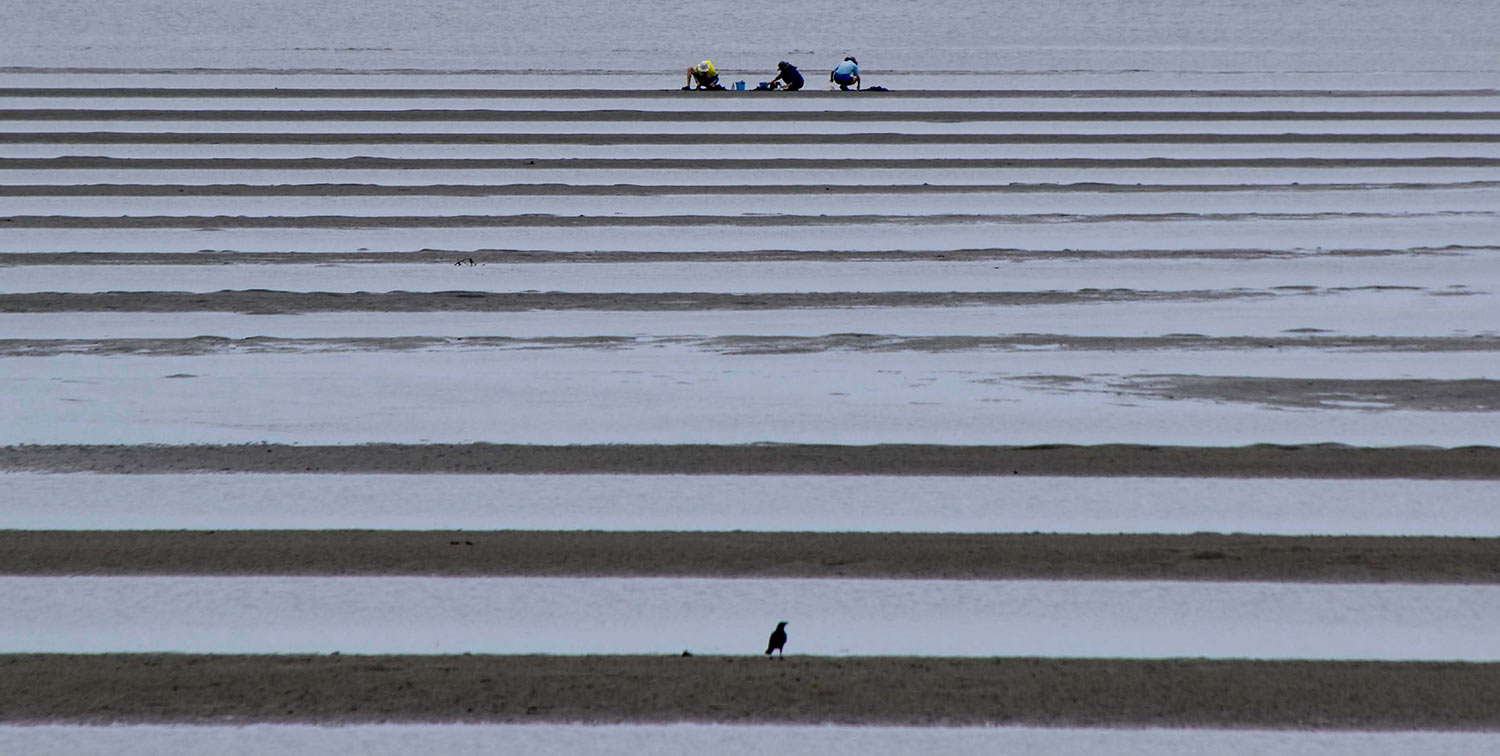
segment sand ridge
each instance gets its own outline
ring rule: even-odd
[[[0,294],[0,312],[224,312],[285,313],[350,311],[379,312],[583,310],[642,311],[765,310],[847,307],[896,307],[1015,306],[1117,302],[1206,301],[1277,296],[1274,292],[1259,290],[1213,290],[1157,291],[1124,289],[1064,291],[878,292],[787,292],[737,293],[693,292],[502,292],[474,291],[410,292],[294,292],[253,289],[210,292],[121,292]]]
[[[511,444],[409,444],[375,443],[352,445],[231,444],[221,445],[16,445],[0,447],[0,470],[121,473],[241,472],[546,473],[902,475],[1040,475],[1206,477],[1295,477],[1299,478],[1500,480],[1500,448],[1485,445],[1448,448],[1407,446],[1359,447],[1336,444],[1281,445],[1263,444],[1235,447],[1158,446],[1137,444],[998,446],[956,446],[928,444],[844,445],[779,443],[736,445],[682,444],[673,445],[617,444],[552,446]]]
[[[101,655],[0,655],[0,721],[12,723],[171,723],[184,724],[433,722],[666,722],[1097,726],[1397,730],[1500,730],[1500,664],[1172,659],[1152,660],[1023,658],[799,657],[770,661],[754,653],[743,656],[426,656],[105,654]]]
[[[1425,537],[1108,534],[731,532],[255,530],[187,531],[0,531],[0,575],[196,575],[611,577],[1149,580],[1500,584],[1500,539]]]

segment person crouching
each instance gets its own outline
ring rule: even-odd
[[[782,88],[788,91],[795,91],[801,89],[805,82],[803,77],[795,66],[786,61],[782,61],[777,64],[778,74],[769,84],[771,89]]]
[[[681,89],[720,90],[725,88],[718,83],[718,73],[710,60],[704,60],[687,71],[687,84]]]
[[[848,90],[851,83],[858,90],[860,86],[860,78],[857,61],[852,55],[844,58],[830,74],[830,81],[838,84],[841,90]]]

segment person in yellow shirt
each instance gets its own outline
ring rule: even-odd
[[[683,87],[684,90],[693,89],[721,90],[725,88],[718,83],[718,75],[716,69],[710,60],[705,60],[687,70],[687,85]]]

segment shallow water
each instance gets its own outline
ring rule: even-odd
[[[1500,536],[1500,481],[1005,477],[531,475],[365,475],[271,474],[119,475],[0,473],[0,529],[397,529],[676,530],[1149,533],[1237,532],[1270,534]]]
[[[489,263],[470,267],[439,263],[283,263],[271,265],[27,265],[8,268],[0,278],[0,293],[53,292],[183,291],[206,292],[252,289],[342,292],[435,291],[702,292],[745,293],[790,292],[979,291],[1069,291],[1122,288],[1150,291],[1195,291],[1268,290],[1289,285],[1318,288],[1392,286],[1464,292],[1470,296],[1495,296],[1473,287],[1481,281],[1500,281],[1500,254],[1487,250],[1445,255],[1438,266],[1430,255],[1394,255],[1362,259],[1356,267],[1340,256],[1315,254],[1258,259],[1132,259],[995,260],[669,262],[591,264],[569,263]]]
[[[1238,375],[1333,379],[1406,377],[1471,378],[1494,362],[1489,352],[1449,353],[1439,362],[1420,352],[1373,354],[1289,350],[1268,362],[1267,351],[1180,353],[975,350],[945,353],[827,351],[801,354],[727,354],[661,341],[623,349],[502,349],[249,355],[8,357],[3,387],[11,402],[0,407],[0,443],[330,443],[400,442],[611,443],[753,443],[758,442],[1012,444],[1117,442],[1192,445],[1341,442],[1359,445],[1458,445],[1500,443],[1493,414],[1466,403],[1456,411],[1419,411],[1387,397],[1402,384],[1370,384],[1364,405],[1278,403],[1241,392],[1193,398],[1131,388],[1141,374]],[[566,313],[530,313],[556,332]],[[977,308],[978,315],[1002,323],[1006,308]],[[671,314],[685,327],[701,326],[700,314]],[[830,325],[818,310],[796,315],[824,328]],[[740,313],[723,313],[725,327],[744,327]],[[950,327],[949,310],[934,310],[934,321]],[[1170,306],[1179,318],[1191,316],[1194,306]],[[499,314],[496,322],[525,321],[526,315]],[[595,323],[626,321],[601,312]],[[849,310],[850,321],[866,321],[860,310]],[[371,315],[353,315],[368,328]]]
[[[439,753],[451,756],[508,753],[616,756],[645,753],[666,756],[712,753],[727,756],[784,756],[789,753],[815,753],[830,756],[895,756],[899,754],[1011,754],[1066,753],[1099,756],[1186,756],[1209,753],[1221,756],[1279,756],[1288,752],[1313,756],[1434,756],[1481,753],[1500,748],[1500,736],[1484,733],[1276,732],[1272,731],[1000,728],[940,728],[702,725],[371,725],[330,727],[284,725],[218,726],[0,726],[0,751],[38,756],[132,756],[292,754],[394,756],[415,753]]]
[[[944,194],[902,193],[828,195],[824,196],[757,194],[748,186],[744,193],[714,195],[715,216],[732,219],[756,216],[821,216],[902,215],[919,222],[933,215],[1012,216],[1099,218],[1112,215],[1167,215],[1178,213],[1239,216],[1297,214],[1404,216],[1416,213],[1486,213],[1500,206],[1500,190],[1408,191],[1372,188],[1358,192],[1071,193],[1063,194],[981,193]],[[694,216],[704,212],[690,193],[644,197],[593,197],[589,196],[389,197],[210,197],[172,198],[172,213],[184,216],[310,217],[329,216],[370,219],[398,216],[441,217],[467,215],[507,218],[528,214],[589,218]],[[162,212],[161,197],[29,197],[0,199],[0,207],[15,216],[150,217]],[[158,290],[171,288],[165,280]],[[900,290],[899,282],[886,289]]]
[[[0,651],[73,653],[170,651],[208,653],[643,653],[758,654],[773,623],[788,619],[789,649],[793,654],[982,656],[1287,658],[1500,661],[1500,588],[1485,586],[1334,585],[1274,583],[637,578],[420,578],[66,577],[62,578],[0,578],[0,603],[24,609],[0,616]]]
[[[287,67],[611,71],[654,75],[663,88],[681,86],[685,68],[703,57],[713,57],[726,78],[754,79],[784,57],[804,67],[811,86],[823,86],[819,73],[850,51],[859,55],[869,85],[880,82],[880,71],[943,70],[947,86],[966,86],[975,73],[1009,73],[1022,81],[1072,73],[1250,73],[1260,80],[1304,72],[1421,73],[1493,69],[1497,30],[1480,22],[1491,9],[1483,0],[1461,0],[1436,5],[1408,0],[1347,4],[1178,0],[1145,4],[1078,2],[1004,6],[948,0],[914,4],[885,0],[861,4],[858,24],[847,23],[847,5],[827,0],[804,2],[789,14],[768,16],[760,6],[726,2],[691,3],[669,0],[630,3],[564,2],[513,4],[502,8],[476,0],[447,3],[439,12],[418,12],[398,2],[254,0],[227,5],[209,0],[129,0],[101,8],[86,0],[68,0],[13,17],[0,38],[0,65],[224,67],[249,66]]]
[[[1311,254],[1295,258],[1212,260],[1057,260],[906,261],[626,262],[594,265],[574,263],[489,263],[471,267],[429,263],[373,265],[353,262],[259,265],[29,265],[10,268],[0,278],[0,293],[136,291],[212,291],[255,289],[340,292],[437,291],[704,292],[743,293],[792,292],[971,291],[1074,291],[1091,288],[1203,290],[1269,289],[1290,284],[1309,287],[1396,286],[1475,292],[1467,281],[1500,280],[1500,254],[1480,252],[1445,257],[1440,268],[1426,255],[1393,255],[1362,260],[1357,267],[1336,256]]]

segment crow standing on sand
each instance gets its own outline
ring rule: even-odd
[[[784,659],[784,646],[787,640],[787,635],[784,628],[788,623],[782,620],[777,626],[770,636],[767,650],[765,652],[768,657],[772,656],[773,651],[780,650]]]

